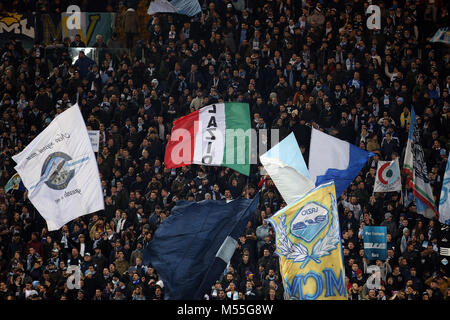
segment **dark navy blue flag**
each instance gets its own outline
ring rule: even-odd
[[[198,202],[178,201],[171,214],[156,230],[153,241],[145,248],[143,258],[144,264],[151,264],[156,270],[164,284],[165,298],[170,300],[201,299],[223,272],[235,250],[238,238],[244,230],[247,223],[256,209],[259,199],[259,193],[251,200],[240,198],[230,202],[209,200]]]

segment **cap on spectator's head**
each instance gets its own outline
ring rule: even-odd
[[[232,8],[232,4],[230,3],[228,3],[227,6],[227,8]]]
[[[442,148],[440,150],[440,155],[442,156],[446,156],[447,152],[446,149]]]
[[[159,286],[161,289],[164,288],[164,285],[162,280],[160,280],[156,282],[156,286]]]
[[[60,251],[56,248],[52,249],[52,252],[58,253]]]
[[[385,219],[388,219],[392,217],[392,214],[389,212],[388,211],[385,215]]]
[[[405,102],[404,101],[403,97],[398,97],[397,101],[401,102]]]

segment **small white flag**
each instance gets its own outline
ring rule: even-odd
[[[83,118],[77,103],[59,115],[20,153],[12,157],[17,164],[15,169],[21,177],[23,183],[28,190],[28,198],[46,221],[50,232],[56,230],[77,217],[104,209],[104,204],[101,185],[97,163]]]
[[[401,177],[398,159],[390,161],[378,161],[376,177],[374,188],[373,192],[386,192],[401,191],[402,186],[401,181]]]
[[[99,152],[99,148],[100,132],[99,130],[88,130],[88,133],[92,147],[94,152]]]

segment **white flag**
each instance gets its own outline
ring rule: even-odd
[[[99,148],[100,132],[99,130],[88,130],[88,133],[92,147],[94,152],[99,152]]]
[[[289,205],[295,202],[303,195],[314,189],[315,186],[311,179],[296,139],[294,133],[292,133],[260,157],[261,162],[275,184],[275,185],[285,201]]]
[[[378,161],[377,171],[376,176],[373,192],[386,192],[401,191],[402,186],[401,183],[401,177],[398,159],[391,161]]]
[[[87,130],[78,105],[76,104],[59,115],[20,153],[12,157],[17,164],[15,169],[21,177],[24,185],[28,190],[28,197],[47,223],[49,231],[57,230],[65,224],[78,217],[84,215],[104,209],[104,204],[98,168]]]

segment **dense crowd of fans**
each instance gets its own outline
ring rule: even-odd
[[[311,125],[375,153],[339,201],[339,209],[348,297],[352,300],[435,300],[450,299],[450,283],[446,267],[439,256],[440,225],[437,219],[429,220],[418,214],[409,186],[400,193],[372,193],[377,161],[399,158],[402,162],[413,106],[417,115],[433,192],[438,201],[450,143],[450,54],[447,47],[427,41],[438,28],[448,25],[448,4],[444,1],[376,1],[382,16],[380,30],[367,30],[365,9],[369,3],[359,0],[298,1],[284,0],[248,1],[245,11],[237,11],[229,1],[201,1],[203,13],[194,19],[165,13],[153,16],[147,26],[149,39],[136,39],[130,25],[124,25],[128,39],[97,39],[96,47],[103,49],[97,63],[81,52],[73,63],[68,48],[85,46],[78,37],[64,40],[62,49],[46,48],[38,43],[28,51],[12,39],[0,50],[0,147],[1,151],[0,204],[0,299],[85,300],[148,300],[164,298],[164,284],[151,266],[142,264],[143,250],[178,199],[227,201],[263,189],[259,207],[240,239],[228,269],[208,293],[208,299],[229,300],[250,299],[283,300],[283,287],[274,245],[274,232],[264,220],[285,205],[273,182],[254,164],[249,178],[225,167],[192,166],[173,169],[164,168],[164,154],[173,120],[212,103],[228,101],[248,102],[251,108],[252,126],[256,129],[279,129],[281,139],[293,131],[301,142],[306,162]],[[3,187],[15,172],[11,156],[22,150],[56,115],[77,102],[89,129],[101,131],[98,162],[106,210],[76,219],[57,231],[48,232],[45,222],[27,198],[27,192],[12,190],[6,194]],[[386,225],[388,232],[388,260],[368,261],[364,256],[361,231],[365,225]],[[381,289],[367,288],[367,267],[373,263],[381,268]],[[70,289],[66,283],[73,265],[81,268],[81,289]],[[119,54],[109,46],[128,48]],[[118,1],[109,1],[110,8],[115,9]],[[133,8],[137,1],[123,1]],[[18,7],[22,1],[11,1]]]

